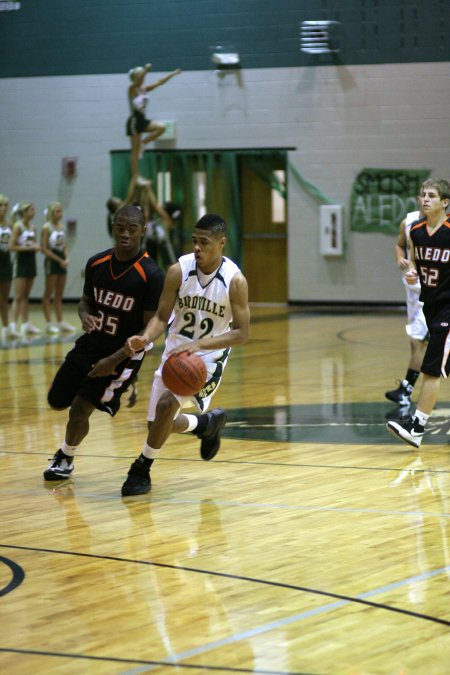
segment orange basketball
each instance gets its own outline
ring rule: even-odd
[[[182,352],[173,355],[166,360],[163,366],[162,373],[162,379],[165,386],[172,392],[177,395],[184,396],[191,396],[199,391],[205,385],[207,374],[206,366],[203,360],[194,353]]]

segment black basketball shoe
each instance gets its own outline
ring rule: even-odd
[[[122,486],[121,492],[122,496],[133,496],[143,494],[145,494],[151,490],[151,485],[150,470],[148,461],[142,455],[132,463],[128,472],[128,476]]]
[[[208,461],[212,459],[217,453],[220,447],[220,433],[226,424],[227,416],[225,410],[221,408],[217,408],[205,413],[207,417],[207,422],[204,431],[197,436],[201,439],[200,453],[203,460]]]
[[[55,454],[48,467],[43,473],[44,479],[48,481],[55,481],[69,478],[72,473],[74,468],[73,457],[67,456],[60,448]]]
[[[425,431],[423,426],[419,425],[416,419],[411,419],[408,421],[400,422],[390,421],[386,424],[387,429],[392,435],[396,436],[413,447],[419,448]]]
[[[398,381],[399,385],[397,389],[385,392],[385,397],[390,400],[402,406],[406,405],[411,404],[411,394],[413,390],[412,385],[407,382],[408,380]]]

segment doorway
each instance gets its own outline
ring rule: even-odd
[[[266,157],[259,158],[253,155],[250,160],[244,156],[240,160],[240,191],[241,195],[243,270],[249,284],[249,300],[253,303],[287,303],[287,251],[286,162],[285,157],[275,156],[270,159]]]
[[[287,303],[287,196],[286,189],[287,149],[266,149],[196,150],[154,150],[145,152],[140,164],[143,175],[151,179],[157,192],[156,197],[161,204],[168,199],[180,205],[181,216],[178,222],[178,239],[181,243],[180,253],[190,251],[192,226],[205,210],[221,214],[228,224],[228,240],[226,254],[240,266],[249,283],[249,298],[252,303]],[[130,178],[129,161],[129,151],[111,151],[113,195],[122,197],[126,195]]]

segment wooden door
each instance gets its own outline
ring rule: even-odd
[[[282,221],[273,219],[273,203],[274,196],[272,188],[251,168],[245,158],[241,159],[240,172],[241,202],[243,241],[243,271],[249,283],[249,300],[254,303],[287,303],[287,236],[286,215]],[[285,170],[285,166],[280,166],[280,160],[274,160],[273,170]],[[284,215],[288,211],[284,207]],[[254,157],[251,163],[254,167]]]

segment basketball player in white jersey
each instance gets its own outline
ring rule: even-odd
[[[150,467],[171,432],[192,433],[201,439],[200,454],[206,462],[215,456],[220,446],[220,433],[226,422],[226,413],[221,407],[207,412],[212,398],[218,388],[232,346],[248,341],[250,318],[247,281],[235,263],[223,255],[226,238],[226,224],[221,216],[208,213],[197,222],[192,236],[193,252],[183,256],[169,268],[157,311],[142,334],[129,338],[126,344],[130,355],[145,348],[168,329],[162,361],[154,377],[148,408],[148,435],[141,454],[132,464],[122,488],[122,496],[143,494],[151,490]],[[208,373],[205,387],[193,397],[176,396],[164,386],[161,375],[163,363],[170,355],[184,351],[197,354],[204,360]],[[199,415],[181,413],[182,408],[193,406],[199,411]]]
[[[409,234],[412,224],[422,217],[421,211],[417,210],[407,214],[400,224],[399,233],[396,245],[396,254],[397,266],[404,273],[402,277],[406,292],[407,318],[406,332],[409,337],[410,355],[406,374],[404,379],[400,381],[397,389],[385,393],[386,398],[407,409],[411,404],[411,395],[419,375],[427,343],[428,329],[423,312],[423,304],[419,299],[421,288],[419,279],[415,285],[408,285],[404,275],[409,270],[410,250],[410,239]],[[418,198],[419,210],[421,207],[421,198],[419,194]]]

